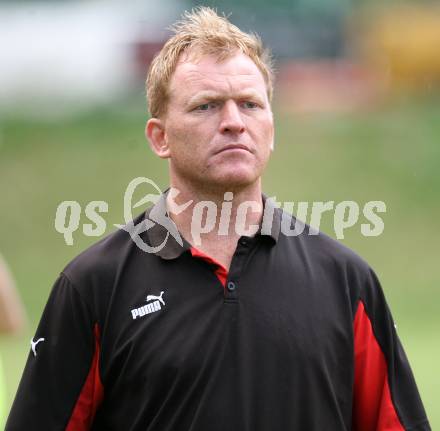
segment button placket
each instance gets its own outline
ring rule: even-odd
[[[236,250],[232,259],[227,281],[225,288],[225,302],[235,302],[238,300],[239,292],[239,281],[241,273],[246,263],[247,257],[250,251],[251,247],[250,248],[251,243],[250,238],[246,237],[241,237],[238,241]]]

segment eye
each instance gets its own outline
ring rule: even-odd
[[[242,103],[242,106],[247,109],[253,109],[258,108],[259,105],[257,103],[249,101],[246,101]]]
[[[205,103],[196,107],[194,110],[197,111],[207,111],[216,107],[217,107],[218,103],[216,102],[209,102]]]

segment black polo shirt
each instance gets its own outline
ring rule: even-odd
[[[287,214],[272,208],[274,216],[271,228],[252,237],[240,237],[229,271],[185,241],[181,244],[158,223],[148,230],[138,229],[142,241],[150,247],[160,245],[168,234],[166,245],[152,253],[142,251],[125,230],[116,231],[75,258],[63,271],[54,286],[36,333],[33,346],[5,430],[186,431],[260,431],[430,430],[410,368],[395,331],[394,325],[377,278],[367,264],[350,250],[323,234],[310,235],[308,226],[300,236],[288,236],[280,230],[282,220]],[[163,194],[157,205],[133,221],[135,226],[151,217],[151,212],[165,207],[165,198]],[[272,205],[270,200],[265,200],[265,209]]]

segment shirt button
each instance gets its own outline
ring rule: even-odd
[[[234,282],[231,281],[227,283],[227,289],[231,292],[233,292],[236,288],[236,286]]]

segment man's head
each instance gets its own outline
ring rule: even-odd
[[[186,14],[184,19],[174,26],[175,34],[166,44],[151,65],[147,83],[150,110],[152,115],[146,126],[146,134],[153,150],[159,157],[169,159],[171,184],[179,189],[189,187],[195,190],[210,189],[231,191],[258,184],[273,147],[273,122],[270,100],[272,92],[272,71],[259,39],[244,33],[209,8],[201,8]]]
[[[258,36],[245,33],[231,23],[224,17],[219,17],[213,9],[202,7],[189,12],[185,12],[183,19],[170,28],[175,34],[165,44],[150,66],[146,82],[146,89],[149,113],[154,118],[159,118],[165,114],[169,100],[169,85],[179,60],[185,52],[195,58],[205,55],[211,55],[222,61],[238,52],[245,54],[254,62],[262,74],[267,86],[268,98],[271,102],[273,90],[273,72],[271,58],[269,52],[265,50]]]

